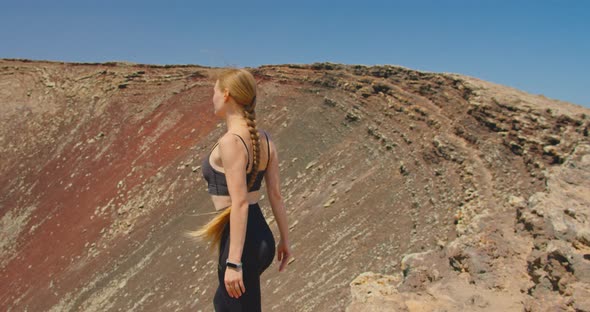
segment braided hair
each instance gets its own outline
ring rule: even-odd
[[[260,159],[260,139],[256,124],[256,116],[255,112],[256,96],[254,96],[250,104],[244,105],[243,115],[246,119],[253,147],[253,164],[250,172],[247,178],[248,181],[247,188],[249,191],[256,179],[257,175],[259,171],[258,166]]]

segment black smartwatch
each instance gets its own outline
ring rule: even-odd
[[[226,266],[229,267],[233,268],[237,270],[240,270],[242,267],[242,263],[237,264],[229,261],[230,260],[226,260]]]

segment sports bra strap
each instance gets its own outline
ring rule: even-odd
[[[267,159],[267,165],[265,169],[266,170],[267,170],[269,165],[270,159],[270,149],[268,135],[265,130],[264,133],[266,138],[267,146],[267,152],[268,150],[267,156],[268,154]]]

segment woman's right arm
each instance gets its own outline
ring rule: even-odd
[[[278,158],[277,152],[273,142],[269,140],[270,157],[265,177],[267,192],[272,210],[279,229],[281,241],[288,246],[289,244],[289,230],[286,211],[280,189],[280,184]]]

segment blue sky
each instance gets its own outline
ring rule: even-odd
[[[345,1],[222,1],[92,1],[10,1],[0,0],[0,58],[20,58],[83,62],[125,61],[156,64],[196,64],[210,66],[256,66],[267,64],[330,62],[371,65],[382,64],[399,65],[418,70],[459,73],[510,86],[529,92],[590,107],[590,97],[586,91],[590,85],[590,1],[479,1],[475,0],[425,1]]]

